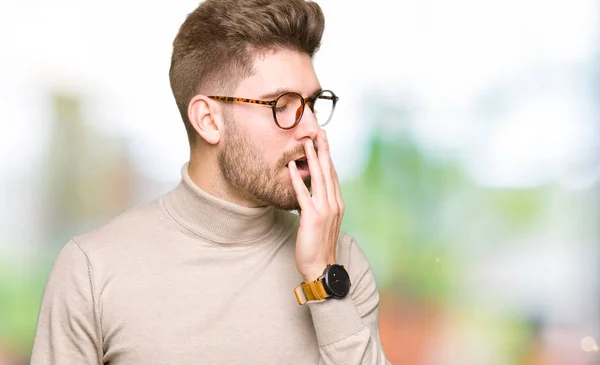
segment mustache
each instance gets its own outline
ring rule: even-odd
[[[293,159],[298,158],[296,157],[306,155],[304,146],[303,145],[299,145],[294,148],[284,153],[282,158],[281,158],[279,162],[283,167],[287,164]],[[316,141],[313,141],[313,145],[315,146],[315,150],[318,154],[318,147]]]

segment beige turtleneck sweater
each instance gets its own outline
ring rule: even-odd
[[[63,248],[56,260],[45,288],[31,360],[32,365],[51,364],[55,365],[106,364],[114,365],[189,364],[387,364],[378,332],[378,293],[374,277],[363,252],[351,236],[341,233],[337,247],[337,261],[348,269],[352,284],[350,294],[343,299],[330,299],[299,305],[292,290],[303,280],[295,265],[295,241],[299,220],[297,215],[270,207],[246,208],[217,198],[199,189],[189,177],[186,164],[182,170],[182,182],[177,188],[155,201],[129,210],[99,228],[74,238]]]

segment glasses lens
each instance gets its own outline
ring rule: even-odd
[[[314,103],[313,112],[319,125],[322,126],[326,125],[331,119],[334,109],[334,95],[328,91],[324,91],[321,95],[316,98]]]
[[[286,93],[279,97],[276,104],[275,109],[276,120],[278,124],[281,128],[290,128],[301,118],[303,110],[302,107],[302,98],[299,94],[293,93]]]

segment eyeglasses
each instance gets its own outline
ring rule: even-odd
[[[336,104],[339,99],[331,90],[323,90],[316,96],[309,98],[303,98],[300,94],[293,92],[287,92],[277,97],[277,99],[271,101],[257,100],[245,98],[218,96],[208,96],[209,98],[221,101],[230,102],[239,102],[266,105],[271,106],[275,122],[281,129],[288,130],[293,128],[300,122],[307,104],[315,116],[318,124],[322,127],[329,123],[335,109]]]

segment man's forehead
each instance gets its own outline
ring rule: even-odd
[[[307,54],[290,50],[281,50],[277,51],[262,52],[255,57],[253,71],[252,75],[238,84],[238,91],[245,93],[244,97],[253,97],[265,100],[273,99],[286,92],[295,92],[307,97],[313,96],[319,92],[321,88],[312,63],[312,59]],[[247,95],[247,93],[252,93],[252,95]]]

